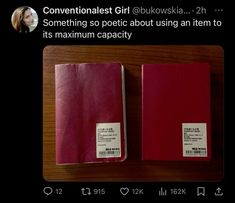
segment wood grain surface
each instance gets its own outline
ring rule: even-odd
[[[163,46],[153,45],[82,45],[82,46],[73,45],[48,46],[44,48],[43,55],[43,176],[46,181],[76,181],[80,182],[127,181],[131,182],[140,181],[144,182],[153,181],[220,181],[223,177],[223,120],[224,104],[223,79],[224,53],[223,48],[218,46],[190,45],[165,45]],[[127,126],[127,139],[128,157],[126,161],[119,163],[91,164],[84,164],[60,166],[55,164],[55,72],[54,70],[55,64],[64,63],[90,63],[92,62],[96,63],[103,62],[120,62],[125,66]],[[208,162],[204,161],[141,161],[141,133],[140,129],[141,123],[141,108],[140,104],[141,96],[141,64],[146,63],[193,63],[196,62],[205,62],[210,64],[211,68],[211,106],[212,128],[212,160]]]

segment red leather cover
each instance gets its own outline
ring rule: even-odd
[[[210,69],[209,64],[203,63],[196,63],[194,64],[143,64],[142,67],[142,160],[209,160],[211,157],[211,144],[210,93]],[[197,144],[203,140],[205,146],[191,147],[192,141]],[[205,133],[199,133],[202,128],[205,129]],[[187,156],[182,154],[187,152]],[[190,147],[193,148],[186,152]],[[199,136],[205,136],[200,139]],[[190,127],[186,127],[188,123]],[[185,145],[185,150],[183,148]]]
[[[122,65],[118,63],[96,64],[59,64],[55,66],[55,78],[56,82],[55,86],[56,100],[56,164],[73,164],[80,163],[101,162],[122,161],[126,159],[125,121],[124,78]],[[107,152],[103,152],[101,158],[97,158],[97,151],[96,126],[100,123],[116,124],[114,126],[120,125],[120,149],[105,149],[111,151],[106,157],[104,157]],[[106,144],[112,139],[104,136],[113,136],[106,133],[106,134],[101,137]],[[106,130],[112,131],[112,126],[105,129]],[[105,130],[102,126],[101,126],[99,130]],[[112,153],[116,155],[112,157]]]

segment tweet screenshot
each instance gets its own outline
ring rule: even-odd
[[[143,1],[113,1],[109,0],[95,1],[45,1],[23,1],[0,2],[1,12],[0,34],[7,40],[6,52],[12,56],[10,60],[5,59],[14,70],[13,77],[17,78],[14,87],[18,97],[23,132],[17,131],[21,138],[17,138],[21,144],[16,156],[25,157],[19,170],[25,175],[17,174],[28,180],[28,188],[36,199],[43,201],[59,200],[68,201],[108,200],[112,201],[147,200],[154,202],[170,200],[223,201],[228,194],[227,184],[226,131],[224,105],[224,74],[226,70],[225,25],[223,0],[218,3],[210,1]]]

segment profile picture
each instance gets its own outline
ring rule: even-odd
[[[11,19],[12,25],[15,30],[20,33],[27,33],[31,32],[37,27],[38,21],[38,16],[35,10],[30,7],[26,6],[22,6],[15,9],[15,10],[12,15]]]

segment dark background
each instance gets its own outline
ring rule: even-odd
[[[190,1],[189,5],[184,1],[132,1],[125,3],[127,1],[110,1],[106,0],[98,1],[89,1],[81,2],[76,0],[59,2],[50,0],[40,1],[18,1],[14,0],[9,2],[0,2],[0,9],[1,65],[2,70],[1,77],[3,123],[2,138],[2,162],[6,184],[6,193],[8,198],[13,197],[24,197],[41,198],[41,190],[46,183],[42,180],[41,174],[42,168],[42,86],[43,48],[47,45],[60,45],[64,44],[69,45],[75,44],[80,45],[121,45],[119,44],[128,45],[182,45],[219,45],[223,47],[225,55],[224,60],[225,92],[225,115],[224,132],[225,146],[225,180],[220,183],[205,183],[212,187],[218,184],[227,188],[227,183],[229,171],[228,163],[232,156],[226,153],[233,131],[229,131],[229,115],[231,112],[229,104],[232,104],[232,100],[226,100],[229,93],[228,87],[232,85],[229,79],[230,72],[233,67],[230,62],[231,53],[229,48],[230,42],[225,34],[226,29],[229,31],[228,21],[225,20],[223,14],[218,18],[224,21],[224,26],[218,29],[212,28],[204,28],[170,29],[166,28],[157,30],[144,28],[139,28],[131,29],[135,37],[129,41],[125,40],[118,40],[76,39],[42,39],[42,32],[42,9],[44,6],[59,7],[71,7],[80,5],[86,7],[102,6],[100,7],[120,5],[137,6],[143,5],[145,7],[152,6],[159,7],[181,5],[183,8],[201,5],[210,9],[217,8],[221,8],[225,9],[224,0],[217,3],[213,1]],[[33,32],[26,35],[17,33],[12,27],[10,19],[13,11],[18,7],[24,5],[32,7],[37,13],[39,17],[39,25]],[[79,188],[77,184],[73,183],[69,184],[65,183],[63,187],[68,188],[71,193]],[[118,188],[119,184],[104,183],[100,184],[96,183],[100,186],[105,185],[105,187],[111,185]],[[212,13],[208,13],[206,19],[213,19],[219,17]],[[149,188],[150,193],[155,183],[144,184],[144,187]],[[111,19],[120,18],[126,18],[121,16],[107,16]],[[188,187],[193,187],[195,183],[187,183]],[[55,187],[57,185],[62,186],[58,183],[54,183]],[[179,16],[172,16],[179,20]],[[118,28],[112,28],[113,31]]]

